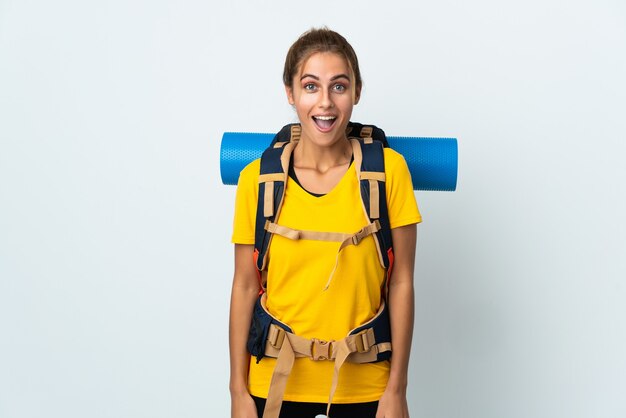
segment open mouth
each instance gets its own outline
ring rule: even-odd
[[[318,128],[323,131],[327,131],[331,129],[333,126],[337,118],[336,116],[313,116],[313,119]]]

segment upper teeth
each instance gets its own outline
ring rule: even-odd
[[[316,119],[325,120],[332,120],[336,118],[337,117],[331,116],[315,116]]]

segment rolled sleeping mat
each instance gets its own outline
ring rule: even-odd
[[[387,139],[391,148],[403,155],[407,163],[412,178],[414,190],[435,191],[452,191],[456,190],[458,158],[457,138],[402,137],[388,136]],[[220,170],[222,182],[227,185],[237,185],[240,171],[253,160],[260,158],[264,150],[268,147],[275,135],[270,133],[225,132],[222,137],[220,153]]]

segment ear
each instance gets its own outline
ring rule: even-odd
[[[361,87],[359,87],[355,89],[354,96],[354,105],[356,105],[359,103],[361,92]]]
[[[294,97],[293,94],[293,89],[289,86],[285,85],[285,90],[289,104],[292,105],[296,104],[295,103]]]

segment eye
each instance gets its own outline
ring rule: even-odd
[[[346,91],[346,86],[342,84],[335,84],[333,87],[333,89],[335,92],[342,93]]]
[[[305,91],[312,92],[316,90],[316,87],[314,83],[308,83],[304,84],[303,88]]]

